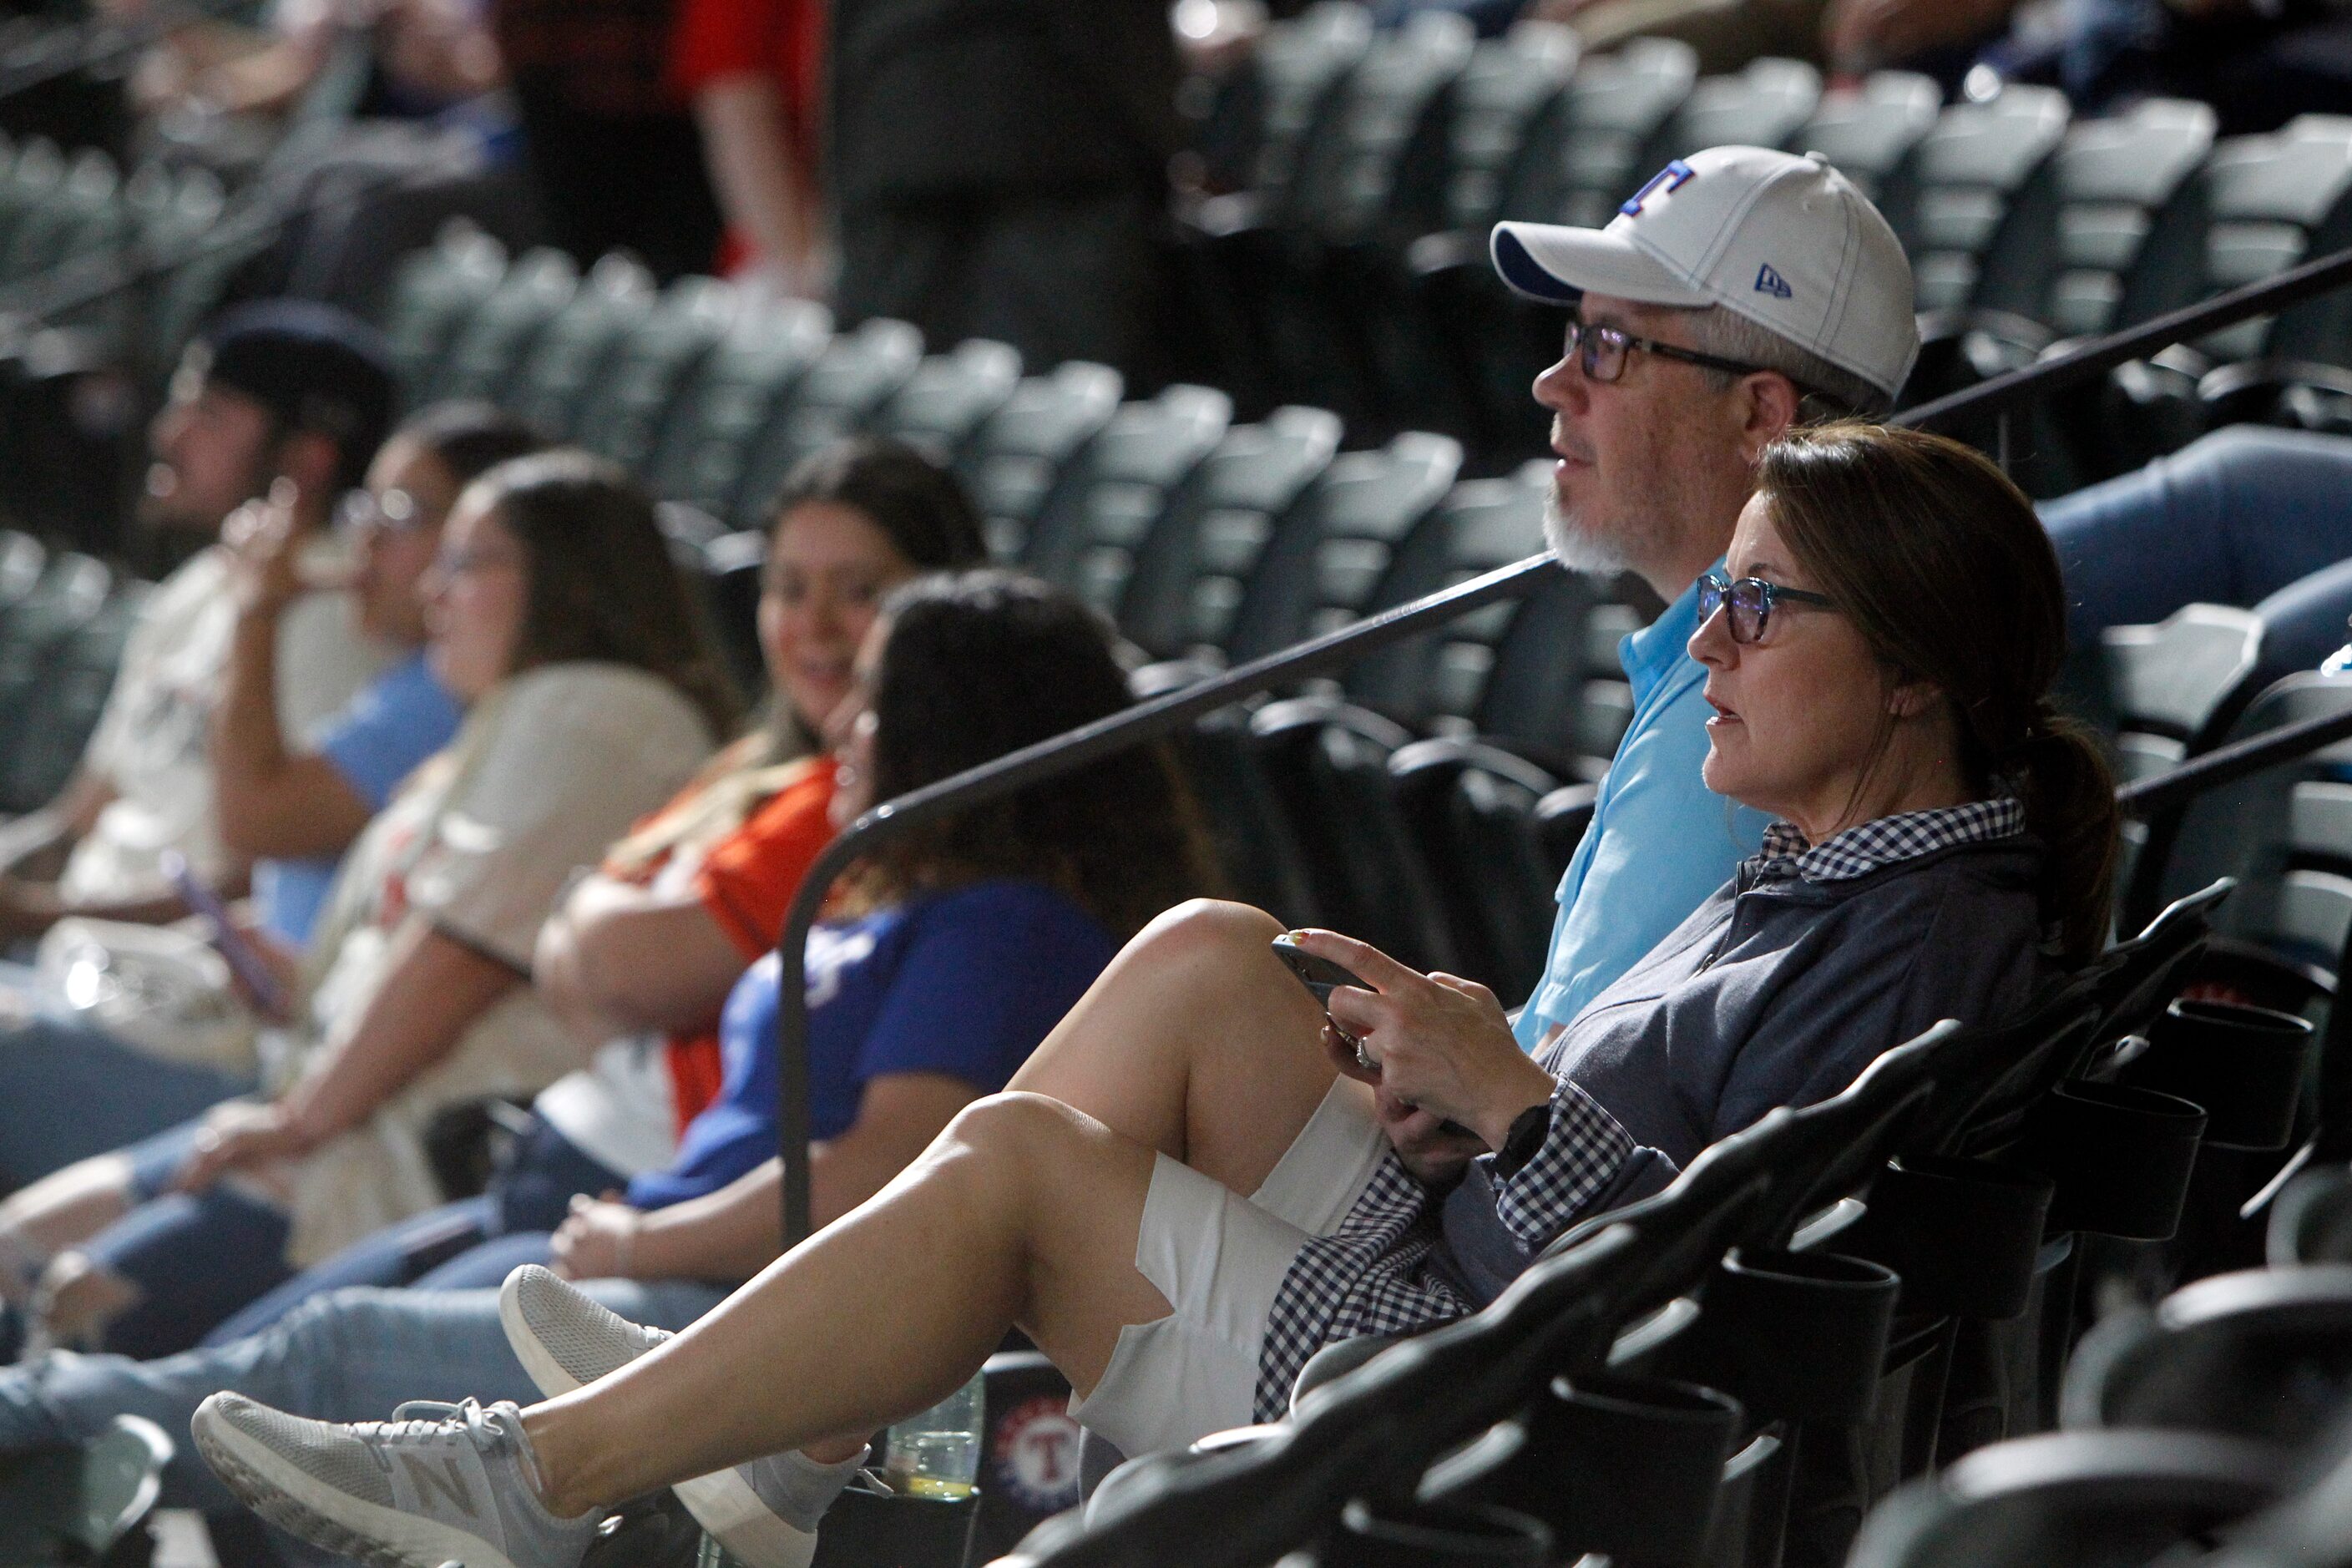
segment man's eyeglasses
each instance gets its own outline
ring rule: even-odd
[[[1766,368],[1636,336],[1615,327],[1586,323],[1572,316],[1567,323],[1562,358],[1576,357],[1584,376],[1594,383],[1615,383],[1622,377],[1632,353],[1640,350],[1660,357],[1737,374],[1757,374]]]
[[[1696,605],[1702,626],[1720,608],[1727,609],[1727,626],[1734,642],[1744,645],[1755,644],[1764,636],[1777,604],[1785,601],[1832,608],[1835,602],[1827,596],[1771,583],[1753,576],[1731,580],[1720,572],[1711,572],[1698,578]]]
[[[336,509],[335,523],[338,529],[350,532],[379,528],[388,532],[409,532],[434,525],[437,521],[408,491],[394,488],[377,493],[362,488],[349,492]]]

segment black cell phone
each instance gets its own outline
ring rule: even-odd
[[[1328,1011],[1329,994],[1335,986],[1347,985],[1369,991],[1374,989],[1351,972],[1334,962],[1312,954],[1300,948],[1287,933],[1272,939],[1271,946],[1274,952]]]

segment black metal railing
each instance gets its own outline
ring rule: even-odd
[[[787,1247],[809,1234],[807,1017],[804,963],[806,939],[835,878],[854,862],[923,823],[1085,765],[1119,750],[1161,739],[1192,719],[1240,700],[1343,667],[1372,651],[1502,600],[1525,596],[1554,563],[1549,555],[1538,555],[1255,660],[1196,686],[1151,700],[877,805],[860,816],[817,858],[794,895],[779,942],[779,1131],[783,1152],[782,1225]],[[2347,249],[2111,335],[1895,416],[1892,424],[1932,428],[1968,415],[1999,414],[2166,346],[2281,310],[2352,282],[2352,249]],[[2293,753],[2293,742],[2312,733],[2341,738],[2326,725],[2352,726],[2349,715],[2290,727],[2118,791],[2119,803],[2143,813],[2161,808],[2168,780],[2184,776],[2188,793],[2215,786],[2242,756],[2247,772]]]

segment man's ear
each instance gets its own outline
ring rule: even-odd
[[[313,505],[322,505],[332,501],[342,455],[337,444],[329,437],[313,431],[297,431],[281,439],[275,455],[275,472],[296,481],[301,495]]]
[[[1803,395],[1787,376],[1772,370],[1749,374],[1740,383],[1746,399],[1743,436],[1750,462],[1759,458],[1764,447],[1797,424]]]

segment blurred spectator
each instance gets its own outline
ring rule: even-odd
[[[163,583],[143,606],[101,720],[73,777],[56,802],[10,825],[0,850],[0,940],[34,937],[68,913],[163,920],[182,911],[159,870],[163,851],[181,852],[199,877],[215,884],[242,881],[242,871],[220,842],[212,808],[209,721],[221,692],[236,614],[228,550],[209,543]],[[152,429],[153,456],[142,521],[159,530],[214,535],[234,511],[285,479],[293,482],[304,570],[324,578],[342,564],[325,526],[338,499],[360,481],[388,426],[395,393],[380,339],[359,321],[324,306],[275,301],[234,311],[191,352]],[[299,735],[343,708],[384,663],[387,652],[362,637],[349,594],[306,593],[286,611],[278,628],[278,715],[287,730]]]
[[[728,227],[718,270],[781,296],[821,298],[830,290],[831,260],[816,181],[824,15],[820,0],[683,0],[674,41],[673,75],[692,106],[703,136],[709,177]]]
[[[1831,0],[1534,0],[1525,15],[1572,26],[1590,52],[1612,48],[1635,37],[1664,37],[1686,42],[1696,50],[1701,74],[1734,72],[1759,56],[1776,56],[1820,61],[1822,17]],[[1954,4],[1973,4],[1976,0],[1948,0]]]
[[[1171,157],[1178,142],[1176,50],[1162,0],[1048,0],[1017,8],[974,0],[835,0],[828,150],[842,261],[836,300],[845,321],[890,315],[914,321],[936,343],[982,335],[1010,342],[1035,364],[1079,356],[1131,367],[1146,336]]]
[[[618,247],[632,250],[663,279],[709,269],[720,241],[721,217],[705,174],[703,139],[671,67],[679,16],[673,0],[489,0],[491,25],[508,69],[524,139],[524,155],[552,241],[585,261]]]
[[[424,118],[494,90],[502,81],[498,51],[477,8],[464,0],[275,0],[258,28],[210,20],[176,30],[142,62],[132,87],[141,107],[154,114],[182,108],[229,113],[289,114],[346,58],[358,80],[333,84],[351,96],[348,112],[365,117]],[[143,0],[117,1],[116,9],[144,10]]]

